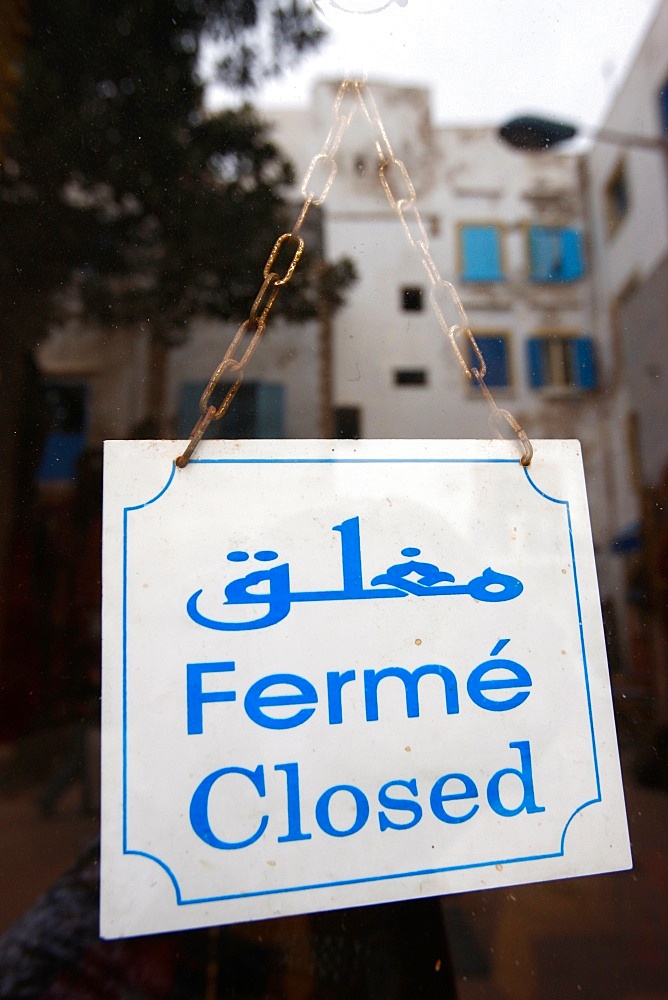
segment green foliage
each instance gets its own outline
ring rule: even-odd
[[[0,311],[12,317],[13,333],[25,342],[36,338],[75,288],[88,314],[109,326],[142,322],[167,344],[174,339],[196,312],[208,312],[224,318],[244,318],[257,292],[268,251],[285,225],[283,199],[292,171],[249,106],[211,118],[202,115],[203,84],[197,72],[203,44],[216,45],[219,78],[239,86],[250,86],[319,42],[320,34],[304,1],[258,0],[33,0],[14,134],[6,140],[7,161],[0,177],[0,272],[6,279],[0,288]],[[316,307],[303,281],[304,296],[285,298],[295,317],[313,315]],[[332,273],[334,302],[342,284]]]

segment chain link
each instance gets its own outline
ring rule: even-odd
[[[248,318],[238,328],[222,360],[212,375],[200,400],[200,417],[192,431],[188,445],[176,462],[177,467],[185,467],[210,423],[224,417],[243,381],[244,371],[264,332],[270,313],[282,287],[289,283],[302,256],[305,245],[300,233],[310,208],[324,204],[337,175],[336,153],[358,107],[374,133],[374,143],[379,159],[379,178],[388,201],[396,213],[410,246],[419,257],[431,286],[429,297],[433,312],[466,377],[477,386],[489,406],[500,437],[503,426],[508,425],[524,447],[521,465],[529,466],[534,451],[527,434],[510,412],[497,406],[485,381],[486,367],[483,356],[471,331],[465,309],[454,286],[442,277],[432,254],[428,233],[417,207],[416,191],[405,164],[395,156],[372,93],[364,81],[344,80],[338,88],[332,111],[332,124],[321,149],[311,160],[302,182],[301,193],[304,200],[292,230],[281,235],[274,245],[263,268],[263,282],[251,308]],[[281,249],[292,241],[297,243],[292,260],[282,277],[272,269]],[[219,405],[214,405],[210,400],[223,375],[235,377]],[[240,358],[234,356],[244,337],[249,334],[251,338]],[[476,363],[471,366],[465,354],[470,351]],[[399,174],[394,188],[390,179],[393,172]],[[320,173],[319,191],[312,179]],[[459,340],[467,342],[468,348],[462,351]],[[404,193],[396,193],[400,183]]]

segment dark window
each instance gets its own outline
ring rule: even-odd
[[[404,287],[401,292],[401,303],[403,311],[421,311],[423,307],[423,291],[421,287],[417,286],[412,286],[408,287]]]
[[[284,437],[283,422],[284,394],[283,386],[258,382],[242,384],[225,415],[221,419],[210,424],[207,436],[214,438],[247,439],[265,439],[280,438]],[[187,438],[199,415],[199,400],[206,383],[186,383],[181,386],[181,392],[178,425],[179,438]],[[212,400],[215,406],[221,403],[228,386],[220,384],[220,393]]]
[[[589,337],[582,337],[558,335],[545,335],[531,338],[527,341],[528,355],[529,381],[532,388],[553,387],[574,387],[584,389],[596,388],[597,378],[593,340]]]
[[[394,376],[394,381],[397,386],[423,386],[427,384],[427,372],[423,369],[403,369],[395,371]]]
[[[624,217],[628,214],[630,203],[628,184],[624,163],[620,162],[607,183],[605,190],[605,196],[608,230],[611,234],[617,229]]]
[[[334,423],[335,437],[342,439],[358,439],[360,435],[361,416],[360,409],[356,407],[338,407],[334,409]]]
[[[477,225],[464,225],[460,227],[461,278],[463,281],[480,282],[495,282],[504,280],[501,256],[501,236],[499,227],[492,225]]]
[[[530,278],[532,282],[551,283],[569,282],[581,278],[585,272],[581,233],[573,229],[550,226],[532,226],[529,231]]]
[[[60,431],[64,433],[78,433],[84,430],[86,409],[86,389],[84,385],[52,384],[46,386],[44,397],[44,404],[49,431]]]
[[[45,388],[44,401],[46,432],[43,450],[37,473],[37,480],[41,482],[59,481],[72,481],[76,479],[78,462],[86,443],[87,390],[85,386],[78,384],[64,384],[50,383]]]
[[[475,339],[484,360],[486,369],[485,378],[486,385],[491,388],[501,388],[508,387],[510,383],[508,349],[508,342],[506,337],[502,335],[484,334],[485,335],[475,334]],[[479,361],[469,341],[469,367],[479,367]]]
[[[659,92],[659,108],[661,125],[664,135],[668,133],[668,80]]]

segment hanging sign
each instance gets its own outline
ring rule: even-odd
[[[580,448],[575,441],[537,441],[531,468],[521,467],[515,443],[482,441],[204,441],[186,469],[174,467],[179,442],[108,442],[105,448],[103,730],[102,935],[112,938],[609,871],[631,865]]]

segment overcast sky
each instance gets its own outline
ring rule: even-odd
[[[368,73],[369,81],[398,82],[427,86],[432,90],[434,119],[438,123],[497,124],[522,111],[540,112],[572,122],[582,128],[598,124],[656,12],[660,0],[332,0],[319,0],[322,7],[328,7],[336,21],[329,40],[318,52],[302,61],[297,69],[250,96],[259,107],[301,106],[306,102],[313,82],[320,78],[341,78],[348,73]],[[335,13],[337,4],[366,9],[386,3],[386,10],[370,14]],[[229,103],[229,94],[211,94],[211,104]]]

